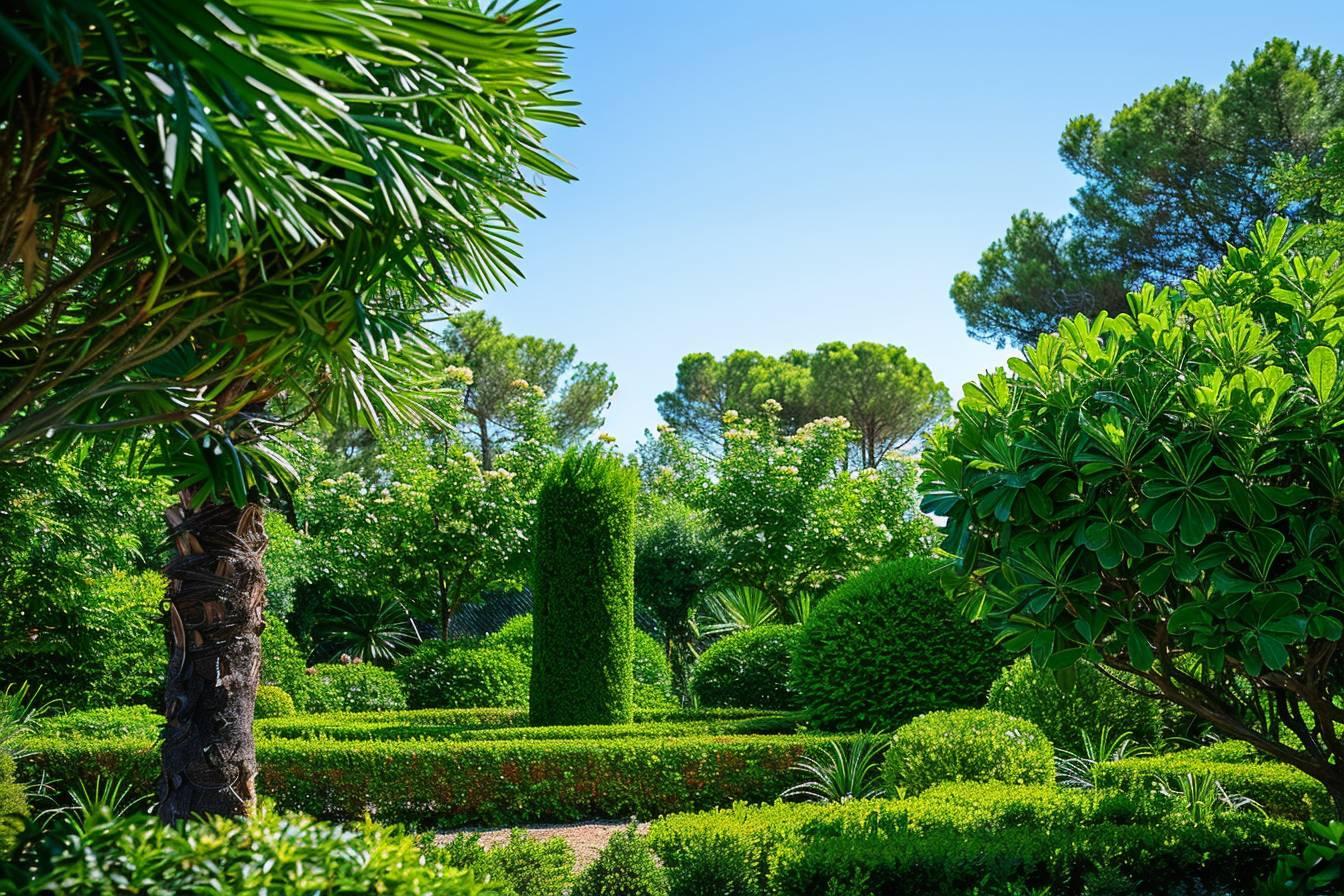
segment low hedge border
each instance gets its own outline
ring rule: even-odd
[[[467,728],[448,726],[373,723],[317,724],[287,719],[263,720],[256,725],[257,735],[279,739],[385,740],[497,741],[667,738],[706,735],[789,734],[798,730],[798,720],[791,714],[742,719],[654,722],[609,726],[566,726]]]
[[[490,825],[603,817],[655,817],[663,814],[714,808],[739,802],[770,802],[796,780],[791,767],[810,745],[826,740],[812,734],[534,741],[366,741],[258,739],[259,793],[274,800],[278,808],[334,820],[360,819],[367,813],[379,821],[450,825]],[[160,770],[157,745],[142,738],[95,740],[35,738],[26,742],[31,777],[43,776],[58,789],[100,777],[119,776],[138,792],[150,792]]]
[[[1327,820],[1334,817],[1334,810],[1325,788],[1318,782],[1304,773],[1287,765],[1271,761],[1227,761],[1236,755],[1233,748],[1218,745],[1207,748],[1102,763],[1095,769],[1094,778],[1097,786],[1140,792],[1153,789],[1158,778],[1173,784],[1187,774],[1214,777],[1229,793],[1253,798],[1269,814],[1297,820]]]
[[[1006,893],[1047,889],[1053,893],[1101,892],[1168,893],[1180,880],[1224,888],[1223,892],[1248,892],[1280,852],[1297,847],[1304,833],[1298,823],[1253,812],[1222,814],[1203,826],[1155,801],[1115,792],[1066,790],[1047,785],[941,784],[916,797],[899,800],[858,801],[843,805],[783,804],[668,817],[654,822],[648,839],[667,870],[672,896],[712,893],[728,896],[802,896],[819,893],[846,896],[875,893],[930,894],[978,892],[985,881],[996,881]]]

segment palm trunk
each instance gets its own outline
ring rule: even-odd
[[[168,824],[199,814],[245,815],[255,803],[256,762],[252,728],[261,657],[260,645],[266,581],[261,561],[266,545],[261,506],[252,502],[241,508],[229,503],[208,502],[196,510],[190,507],[191,493],[183,492],[180,503],[164,512],[177,552],[165,571],[168,578],[166,632],[169,655],[165,700],[166,721],[159,792],[159,817]]]

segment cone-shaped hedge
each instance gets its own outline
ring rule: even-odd
[[[634,518],[638,489],[638,473],[619,458],[595,446],[569,451],[549,466],[538,496],[535,548],[534,633],[529,714],[534,725],[629,723],[632,716],[632,687]]]

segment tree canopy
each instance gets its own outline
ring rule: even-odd
[[[1344,715],[1338,704],[1339,603],[1344,586],[1344,461],[1344,270],[1337,255],[1324,259],[1298,256],[1284,220],[1253,229],[1251,248],[1230,250],[1220,268],[1201,271],[1179,293],[1148,286],[1129,297],[1129,313],[1069,318],[1002,369],[984,375],[967,389],[952,427],[935,433],[924,452],[923,508],[947,518],[944,547],[955,555],[972,613],[985,616],[1013,649],[1030,652],[1038,666],[1064,670],[1083,660],[1138,675],[1154,689],[1232,738],[1240,738],[1322,780],[1338,804],[1344,799],[1344,748],[1337,734]]]
[[[545,399],[545,412],[553,444],[563,447],[582,441],[602,426],[603,415],[616,389],[616,379],[604,363],[577,362],[577,347],[556,340],[505,333],[499,321],[477,310],[456,315],[444,339],[453,362],[470,370],[471,378],[464,395],[465,418],[462,428],[475,443],[485,469],[492,468],[495,454],[520,438],[536,437],[536,431],[526,432],[515,411],[522,406],[516,401],[519,388],[536,388]]]
[[[1300,221],[1315,221],[1334,214],[1307,195],[1284,189],[1274,175],[1282,160],[1319,159],[1328,133],[1344,123],[1344,60],[1329,52],[1274,38],[1256,51],[1250,62],[1237,62],[1221,85],[1207,89],[1187,77],[1147,92],[1114,114],[1107,125],[1091,113],[1071,119],[1060,138],[1060,155],[1066,166],[1085,181],[1071,201],[1072,213],[1055,220],[1027,210],[1013,218],[1007,232],[981,255],[978,272],[957,274],[950,294],[972,337],[999,344],[1024,345],[1072,314],[1125,311],[1125,293],[1145,282],[1174,286],[1201,265],[1216,265],[1229,243],[1244,241],[1253,223],[1281,211]]]
[[[785,432],[795,432],[809,422],[822,417],[843,417],[850,423],[855,466],[876,467],[888,453],[908,446],[944,416],[951,401],[945,388],[924,365],[899,346],[865,342],[854,343],[827,342],[811,353],[797,350],[775,357],[739,349],[718,360],[708,353],[687,354],[678,365],[676,389],[659,395],[655,401],[664,419],[693,448],[714,457],[724,452],[725,415],[731,412],[752,415],[768,400],[778,405],[773,417]]]

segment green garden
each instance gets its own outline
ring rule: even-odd
[[[1018,349],[1003,365],[952,391],[918,357],[922,346],[869,341],[684,354],[655,403],[663,423],[625,451],[603,430],[620,373],[567,340],[513,332],[479,303],[521,278],[549,190],[583,191],[553,140],[584,122],[567,73],[577,60],[564,10],[544,0],[514,2],[27,0],[0,17],[0,641],[0,894],[559,896],[1056,896],[1326,894],[1344,889],[1344,57],[1275,37],[1211,89],[1187,79],[1146,92],[1106,121],[1086,115],[1067,123],[1060,156],[1084,181],[1063,219],[1023,211],[949,291],[970,335]]]

